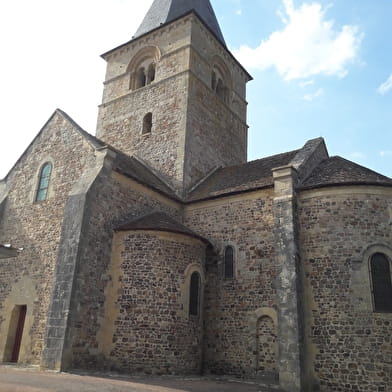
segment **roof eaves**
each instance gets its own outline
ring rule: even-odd
[[[124,171],[119,168],[114,168],[114,172],[115,171],[124,176],[133,180],[141,185],[145,186],[162,195],[174,201],[182,203],[184,201],[176,195],[172,194],[172,195],[146,182],[142,181],[137,177],[129,173]]]
[[[184,204],[187,205],[194,203],[212,200],[239,195],[242,194],[254,192],[262,190],[269,189],[273,188],[275,186],[272,184],[267,184],[269,185],[265,185],[257,187],[249,187],[251,188],[235,191],[223,192],[218,194],[205,197],[197,198],[193,199],[191,198],[184,200]]]
[[[332,187],[337,187],[358,186],[373,186],[388,187],[392,187],[392,183],[381,182],[373,181],[349,181],[345,182],[340,182],[322,183],[309,185],[299,186],[297,189],[300,191],[312,190],[316,189]]]
[[[163,232],[167,232],[184,235],[191,237],[193,237],[207,244],[210,244],[210,241],[196,233],[192,233],[187,231],[178,230],[170,228],[159,228],[152,226],[151,227],[147,226],[146,227],[140,228],[118,228],[114,229],[115,232],[136,231],[152,231]]]

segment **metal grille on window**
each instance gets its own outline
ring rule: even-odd
[[[378,312],[392,312],[392,293],[391,272],[390,265],[389,261],[385,255],[381,253],[377,253],[372,256],[370,264],[373,290],[374,309]]]

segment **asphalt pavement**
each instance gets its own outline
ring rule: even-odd
[[[277,388],[250,381],[249,382],[227,378],[201,377],[163,377],[141,376],[126,376],[115,374],[79,373],[77,374],[42,371],[36,368],[26,368],[14,366],[0,365],[0,392],[280,392]]]

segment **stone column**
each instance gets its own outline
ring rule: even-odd
[[[302,392],[301,367],[301,342],[302,338],[301,327],[300,280],[297,238],[296,203],[295,186],[297,179],[297,172],[292,166],[286,166],[273,169],[274,187],[275,194],[274,199],[275,252],[278,269],[278,275],[276,285],[277,295],[278,317],[279,364],[279,375],[280,385],[283,390],[290,392]]]

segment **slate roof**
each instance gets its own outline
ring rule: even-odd
[[[209,243],[209,241],[204,238],[185,226],[175,220],[166,214],[162,212],[153,212],[153,213],[134,219],[115,228],[115,231],[131,231],[144,230],[159,231],[170,232],[174,233],[183,234],[196,238],[204,242]]]
[[[338,156],[334,156],[322,161],[313,171],[303,183],[300,189],[311,189],[329,186],[350,185],[369,185],[392,186],[392,179],[355,163]]]
[[[288,165],[295,156],[299,150],[292,151],[249,162],[244,164],[221,168],[214,172],[208,177],[188,195],[188,201],[193,201],[212,198],[238,192],[269,187],[273,187],[273,182],[272,169],[282,166]]]
[[[216,16],[209,0],[155,0],[146,15],[140,26],[135,34],[135,38],[145,34],[163,25],[171,22],[192,11],[196,13],[212,32],[221,43],[226,46],[225,41],[217,20]]]

